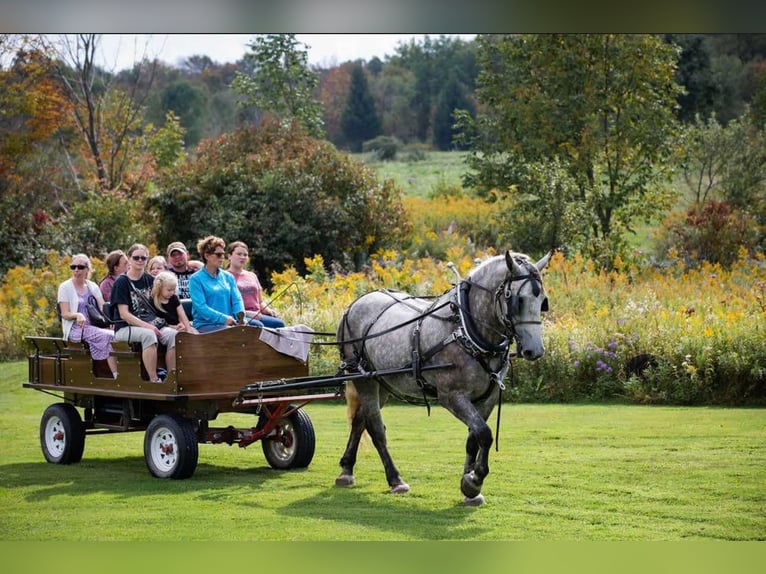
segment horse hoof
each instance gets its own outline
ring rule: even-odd
[[[408,484],[404,483],[400,483],[391,487],[390,492],[390,493],[395,494],[400,494],[405,493],[410,491],[410,488]]]
[[[476,496],[472,498],[466,497],[464,499],[464,504],[467,506],[480,506],[486,504],[486,501],[483,495],[481,493]]]
[[[472,499],[481,495],[481,483],[477,481],[475,476],[472,472],[464,475],[461,481],[461,491],[467,499]]]
[[[339,487],[343,487],[354,486],[355,482],[353,475],[339,475],[335,481],[335,485]]]

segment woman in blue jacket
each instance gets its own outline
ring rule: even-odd
[[[240,312],[245,313],[244,304],[233,275],[221,267],[225,256],[225,243],[222,238],[214,236],[208,236],[198,241],[197,250],[204,263],[203,267],[191,276],[189,282],[190,295],[192,300],[192,311],[194,326],[200,333],[213,331],[237,324],[237,317]],[[250,319],[248,325],[262,327],[263,323],[254,319]]]

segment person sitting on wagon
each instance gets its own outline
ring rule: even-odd
[[[149,274],[155,277],[161,272],[168,270],[168,265],[166,259],[161,255],[156,255],[150,259],[148,263],[146,268]]]
[[[99,286],[104,301],[109,302],[110,300],[112,287],[116,278],[127,270],[128,264],[128,259],[122,250],[118,249],[110,252],[107,256],[106,260],[107,270],[107,275],[100,281]]]
[[[143,244],[133,244],[128,251],[130,266],[127,272],[116,279],[111,294],[111,304],[117,308],[121,320],[115,323],[115,340],[133,343],[141,342],[143,364],[151,382],[162,382],[157,373],[157,359],[158,341],[166,346],[165,364],[169,372],[175,369],[175,340],[176,330],[168,326],[165,320],[159,322],[151,304],[151,293],[154,277],[145,272],[148,255],[148,249]]]
[[[274,328],[280,328],[285,327],[285,323],[277,317],[276,313],[273,309],[263,306],[262,297],[262,287],[257,276],[254,272],[244,269],[249,257],[247,245],[241,241],[235,241],[227,247],[229,262],[228,270],[235,278],[237,286],[241,294],[245,308],[246,318],[259,320],[265,327]]]
[[[178,281],[176,276],[171,271],[162,271],[155,276],[152,291],[152,302],[159,317],[164,318],[169,326],[180,332],[199,333],[191,324],[185,312],[182,304],[176,293]]]
[[[201,333],[209,332],[236,325],[238,315],[245,312],[244,304],[233,275],[221,267],[225,256],[225,243],[222,238],[210,235],[198,241],[197,249],[204,262],[204,267],[190,277],[189,285],[192,302],[192,312],[195,328]],[[263,323],[255,319],[249,319],[247,324],[254,326],[262,327]]]
[[[111,355],[112,347],[111,343],[115,335],[111,329],[102,328],[91,325],[86,307],[90,296],[94,297],[97,302],[99,309],[103,308],[104,302],[99,286],[89,279],[92,272],[92,267],[89,257],[84,254],[78,254],[73,256],[70,266],[73,276],[59,285],[57,298],[62,322],[63,338],[71,342],[87,342],[92,360],[106,360],[115,379],[118,375],[116,358]]]
[[[201,263],[188,260],[188,250],[183,242],[177,241],[169,244],[166,253],[168,266],[168,270],[172,271],[178,278],[178,283],[177,294],[180,299],[190,299],[189,282],[190,277],[203,265]]]

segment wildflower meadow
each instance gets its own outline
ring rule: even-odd
[[[766,405],[766,261],[751,258],[743,251],[731,267],[707,264],[688,269],[680,258],[671,259],[665,267],[640,267],[618,261],[611,273],[596,268],[591,260],[555,253],[543,276],[550,303],[550,310],[544,317],[545,357],[533,363],[514,359],[505,400],[527,402],[616,401],[663,404]],[[273,288],[266,295],[288,323],[308,325],[319,333],[334,333],[344,310],[361,294],[380,288],[396,289],[416,295],[438,295],[451,288],[455,277],[446,262],[452,261],[462,276],[467,275],[478,259],[496,254],[493,250],[478,251],[463,241],[444,249],[444,260],[430,256],[410,257],[393,250],[375,253],[369,265],[357,272],[332,272],[320,256],[305,259],[307,271],[303,276],[292,268],[272,275]],[[45,269],[16,268],[9,270],[0,286],[0,352],[7,360],[25,356],[24,335],[61,334],[55,314],[56,286],[68,276],[68,258],[52,254]],[[312,345],[310,367],[313,374],[335,373],[338,361],[337,348],[331,344]],[[94,259],[95,280],[104,275],[104,262]],[[315,343],[331,343],[334,338],[326,335],[315,337]]]

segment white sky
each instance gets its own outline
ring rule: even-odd
[[[204,55],[221,64],[239,60],[248,51],[246,44],[253,38],[254,34],[159,34],[155,35],[117,34],[103,34],[101,41],[105,68],[117,71],[130,67],[145,56],[150,59],[156,58],[174,66],[187,57],[194,55]],[[298,40],[308,46],[309,64],[327,68],[350,60],[361,59],[368,60],[375,56],[382,59],[393,54],[400,42],[407,43],[412,39],[423,39],[425,34],[295,34]],[[459,34],[465,39],[472,39],[475,34]],[[431,38],[437,38],[437,34],[431,34]]]

